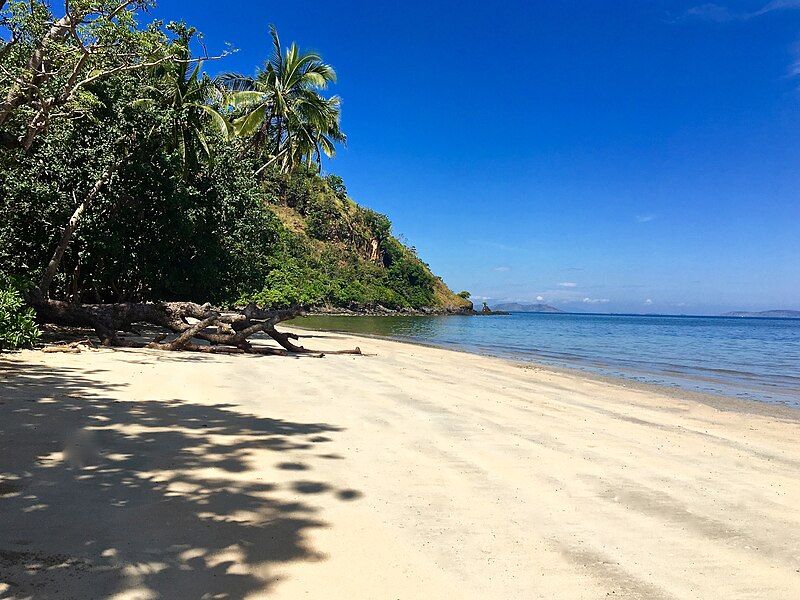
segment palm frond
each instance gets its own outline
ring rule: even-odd
[[[265,107],[263,105],[249,113],[233,121],[233,126],[235,134],[239,137],[251,137],[261,128],[264,122],[265,111]]]
[[[218,75],[214,80],[215,83],[220,86],[231,91],[253,91],[257,89],[257,81],[252,77],[237,73],[231,72],[227,72]]]

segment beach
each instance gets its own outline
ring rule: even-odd
[[[301,331],[304,345],[331,350],[360,346],[365,356],[231,356],[109,348],[66,355],[27,351],[0,356],[0,598],[289,598],[538,598],[580,599],[799,598],[800,588],[800,410],[760,403],[709,397],[436,348],[350,335]]]

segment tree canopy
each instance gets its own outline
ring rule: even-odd
[[[319,54],[300,50],[296,43],[283,48],[276,28],[269,28],[270,56],[255,75],[227,73],[213,79],[204,71],[211,62],[220,67],[230,50],[196,55],[192,50],[203,47],[194,28],[182,23],[139,23],[154,4],[144,0],[67,0],[58,13],[44,0],[0,0],[0,215],[0,274],[8,280],[26,282],[21,287],[30,305],[65,301],[71,304],[193,300],[228,307],[254,304],[267,309],[319,306],[414,308],[464,306],[410,249],[392,237],[389,219],[350,200],[342,178],[321,172],[345,138],[340,126],[341,100],[327,91],[336,81],[335,71]]]

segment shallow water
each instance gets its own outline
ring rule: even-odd
[[[800,407],[800,319],[774,319],[668,316],[515,313],[507,316],[367,317],[342,317],[312,316],[295,321],[299,326],[376,335],[501,357],[572,368],[644,382],[681,387],[688,390],[720,394]]]

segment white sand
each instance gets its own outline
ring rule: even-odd
[[[393,598],[629,598],[800,599],[800,413],[731,401],[708,405],[685,397],[459,353],[378,340],[323,334],[305,343],[318,347],[360,346],[375,357],[328,356],[323,359],[182,354],[129,350],[106,350],[70,355],[25,352],[0,359],[0,598]]]

